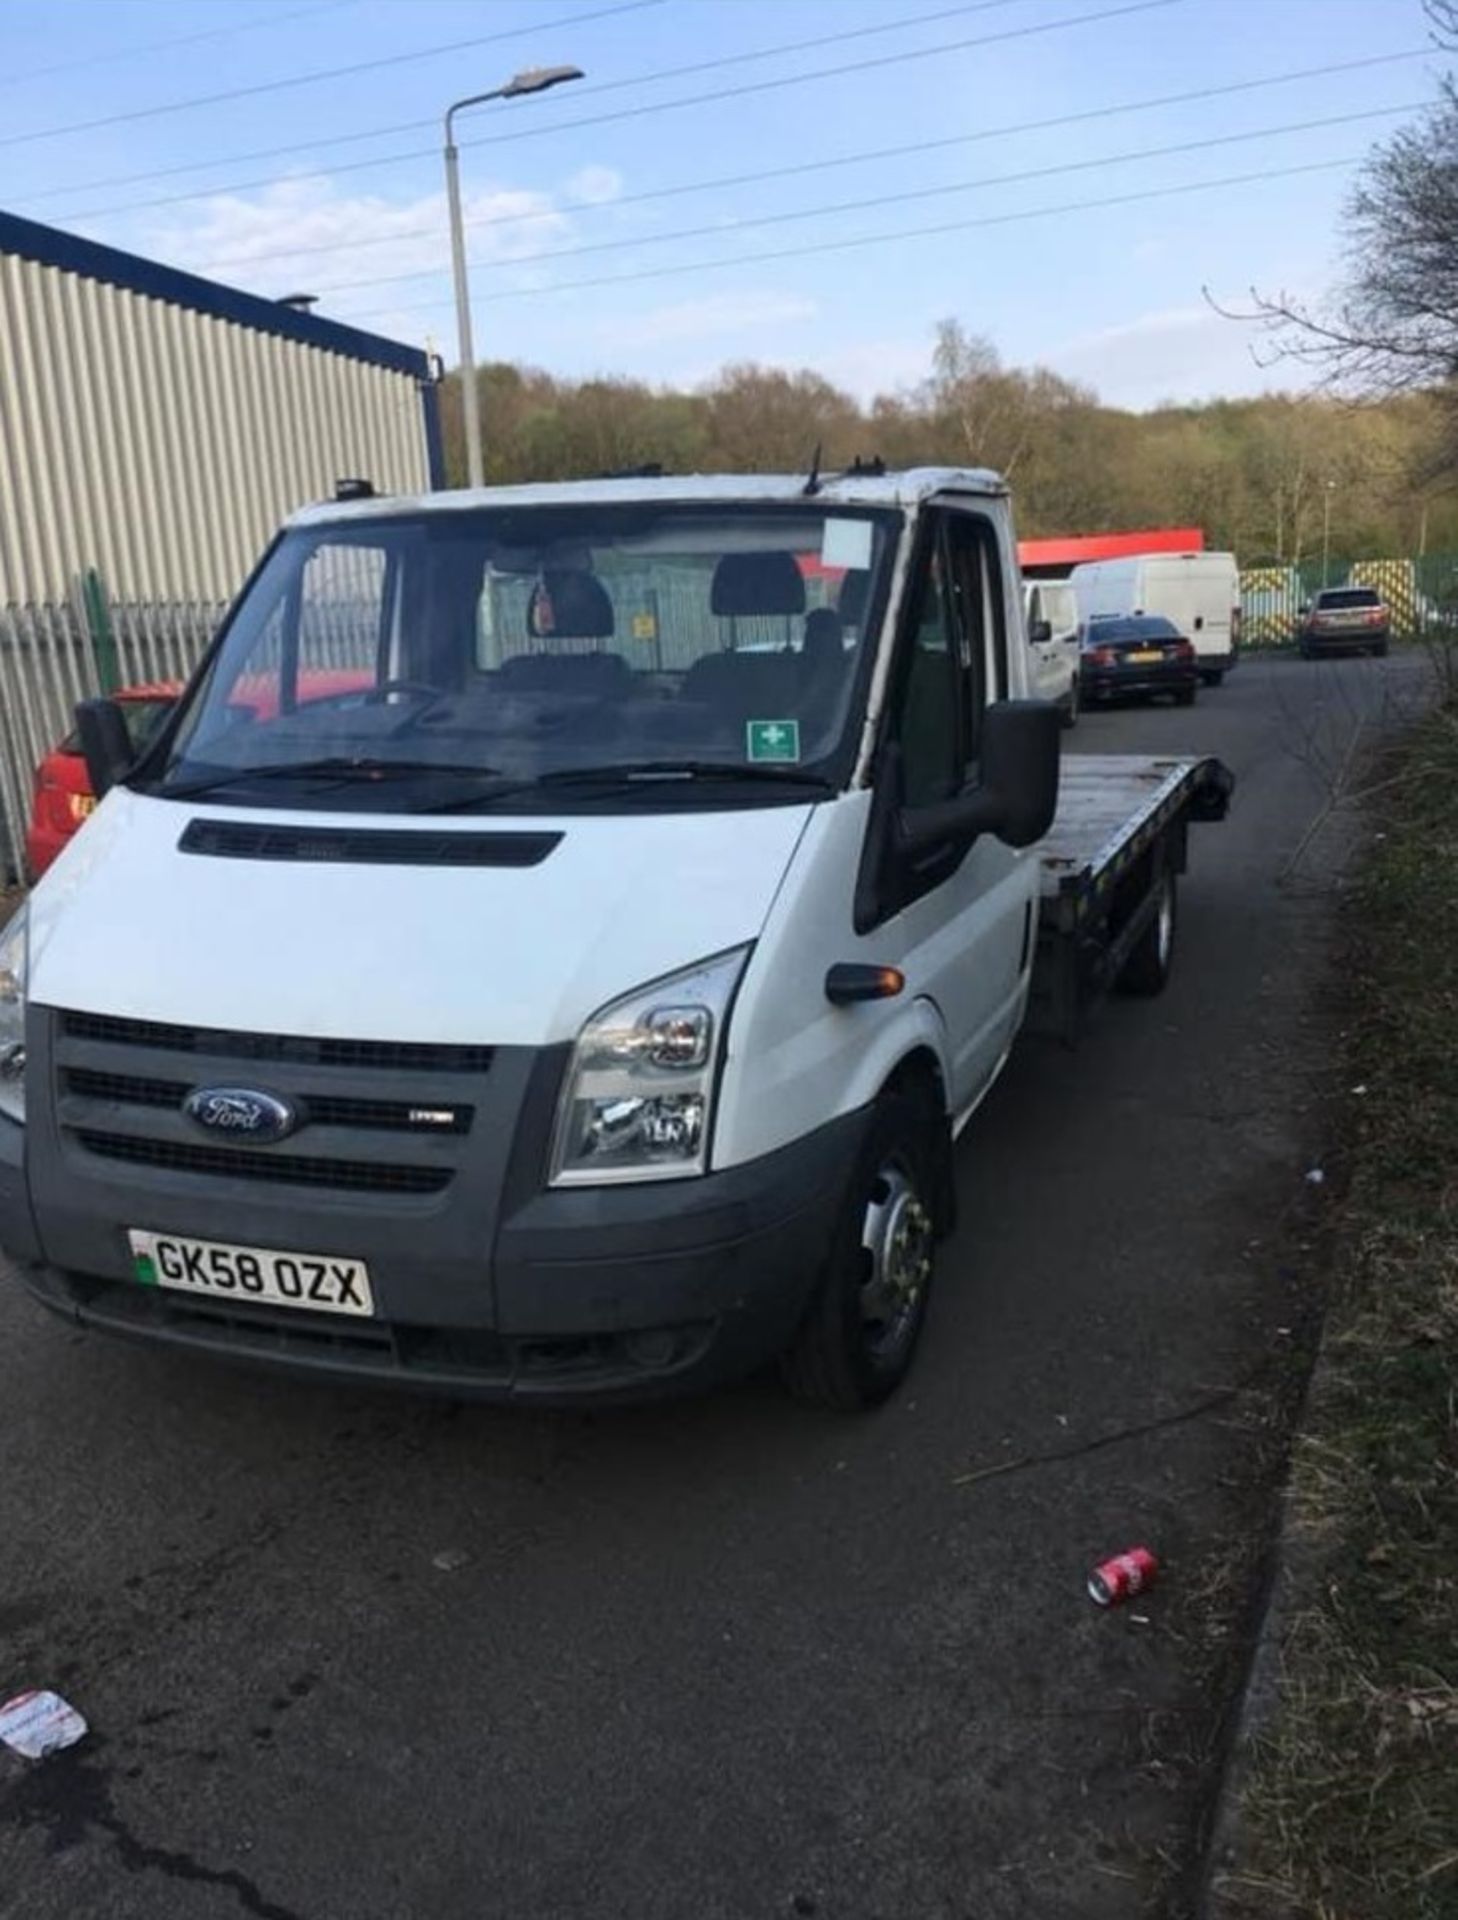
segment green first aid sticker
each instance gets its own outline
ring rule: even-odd
[[[749,761],[755,763],[797,763],[800,757],[799,722],[792,718],[773,720],[751,720],[746,723],[746,753]]]

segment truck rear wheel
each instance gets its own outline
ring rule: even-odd
[[[1157,880],[1158,900],[1153,917],[1129,955],[1117,983],[1120,993],[1152,998],[1164,989],[1171,971],[1177,923],[1175,874],[1165,870]]]
[[[881,1096],[848,1190],[821,1281],[792,1344],[781,1360],[782,1379],[796,1398],[848,1412],[867,1410],[888,1398],[908,1372],[923,1327],[933,1277],[936,1231],[936,1142],[933,1128],[942,1122],[931,1097],[894,1088]]]
[[[1067,698],[1060,711],[1061,726],[1066,730],[1071,730],[1077,725],[1080,709],[1080,685],[1078,677],[1075,673]]]
[[[1208,687],[1217,687],[1222,683],[1224,676],[1224,669],[1207,669],[1201,671],[1200,677],[1204,685]]]

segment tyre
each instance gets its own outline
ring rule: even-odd
[[[1208,687],[1217,687],[1222,683],[1224,676],[1224,669],[1207,669],[1201,671],[1200,677],[1204,685]]]
[[[1388,642],[1385,640],[1375,644],[1368,650],[1373,657],[1384,658],[1388,655]]]
[[[1176,691],[1173,697],[1175,706],[1190,707],[1195,703],[1197,690],[1193,687]]]
[[[1080,685],[1076,676],[1072,683],[1068,697],[1060,712],[1061,724],[1064,730],[1071,730],[1076,726],[1079,716],[1081,703],[1080,698]]]
[[[933,1096],[896,1089],[881,1095],[850,1183],[821,1280],[793,1342],[781,1360],[781,1377],[798,1399],[848,1412],[863,1411],[884,1402],[908,1372],[924,1323],[934,1270],[939,1129],[946,1125]]]
[[[1177,925],[1177,901],[1175,876],[1166,870],[1159,878],[1159,901],[1154,917],[1131,952],[1117,982],[1118,992],[1141,997],[1154,997],[1164,990],[1171,970]]]

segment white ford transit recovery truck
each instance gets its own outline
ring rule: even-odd
[[[952,1141],[996,1077],[1029,1007],[1070,1036],[1089,993],[1112,980],[1151,993],[1169,969],[1187,821],[1223,813],[1230,777],[1203,759],[1065,760],[1060,811],[1057,710],[1026,698],[1031,675],[1008,493],[992,473],[931,470],[879,477],[622,480],[341,502],[298,513],[255,570],[169,723],[135,764],[115,707],[89,701],[78,715],[100,806],[0,938],[0,1239],[42,1303],[84,1325],[321,1374],[560,1404],[697,1387],[778,1356],[794,1388],[844,1408],[874,1404],[905,1374],[924,1322],[938,1237],[952,1217]]]

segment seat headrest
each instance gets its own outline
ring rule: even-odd
[[[718,616],[797,615],[804,612],[806,601],[804,580],[792,554],[782,550],[725,553],[716,564],[711,587],[711,611]]]
[[[601,639],[612,637],[616,629],[612,601],[596,574],[577,568],[545,569],[533,587],[527,610],[527,628],[533,638],[547,640]]]

